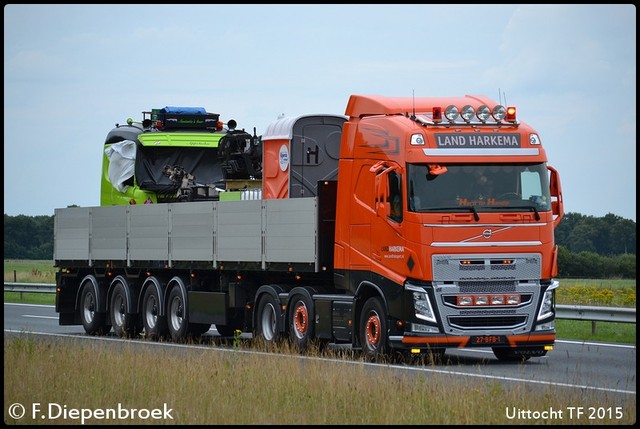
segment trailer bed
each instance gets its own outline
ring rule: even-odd
[[[55,210],[54,235],[54,259],[56,266],[71,266],[81,264],[87,266],[101,266],[111,263],[133,267],[151,261],[171,267],[182,262],[200,262],[212,268],[229,265],[248,263],[267,269],[295,264],[308,266],[311,270],[318,271],[318,196],[308,198],[228,201],[210,201],[120,206],[86,207],[73,207]]]

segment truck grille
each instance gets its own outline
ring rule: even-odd
[[[507,328],[512,329],[525,325],[527,320],[527,316],[508,316],[486,317],[453,316],[448,318],[449,326],[461,329],[476,329],[480,328],[485,329],[487,328],[492,329],[500,328],[507,329]]]
[[[529,332],[535,319],[537,307],[541,291],[540,279],[541,267],[541,259],[539,254],[528,254],[508,255],[502,254],[480,255],[433,255],[435,302],[442,319],[444,331],[448,334],[465,336],[469,335],[500,334],[515,334]],[[520,296],[520,303],[516,305],[458,305],[457,300],[459,296],[482,296],[485,295],[516,295]],[[509,270],[496,269],[502,260],[508,261]],[[471,264],[474,270],[468,270]]]

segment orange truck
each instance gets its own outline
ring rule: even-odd
[[[312,344],[347,345],[372,360],[393,356],[443,355],[448,348],[490,348],[499,360],[522,360],[543,356],[554,347],[557,258],[554,230],[564,215],[559,174],[548,163],[538,132],[516,117],[516,110],[481,96],[427,98],[351,95],[344,115],[324,114],[281,118],[269,125],[260,137],[246,135],[244,152],[259,146],[262,156],[249,177],[219,177],[216,192],[200,192],[202,199],[148,204],[114,204],[97,207],[55,209],[54,261],[58,268],[56,306],[61,325],[82,324],[89,335],[105,334],[111,330],[122,337],[141,334],[150,339],[166,337],[178,342],[208,332],[212,324],[223,337],[245,332],[270,344],[286,339],[302,352]],[[141,130],[127,137],[141,148],[146,140],[162,141],[162,133],[181,133],[178,129]],[[190,130],[180,151],[199,135]],[[224,180],[247,182],[242,186],[224,186]],[[137,183],[135,170],[129,183]]]

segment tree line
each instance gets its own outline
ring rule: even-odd
[[[602,217],[587,216],[577,213],[567,213],[555,231],[555,239],[559,247],[558,261],[560,277],[595,278],[636,278],[636,222],[610,213]],[[4,259],[53,260],[53,238],[54,216],[28,216],[24,215],[12,216],[4,214]]]

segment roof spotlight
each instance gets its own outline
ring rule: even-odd
[[[472,105],[466,105],[462,108],[461,112],[461,116],[467,123],[471,121],[471,120],[475,115],[475,111]]]
[[[507,111],[505,107],[501,105],[496,105],[493,110],[492,115],[497,122],[500,122],[506,117]]]
[[[457,107],[453,105],[449,105],[445,110],[445,116],[450,122],[454,122],[459,116],[459,111]]]
[[[484,123],[487,121],[491,114],[489,107],[485,105],[481,105],[477,110],[476,115],[480,121]]]

